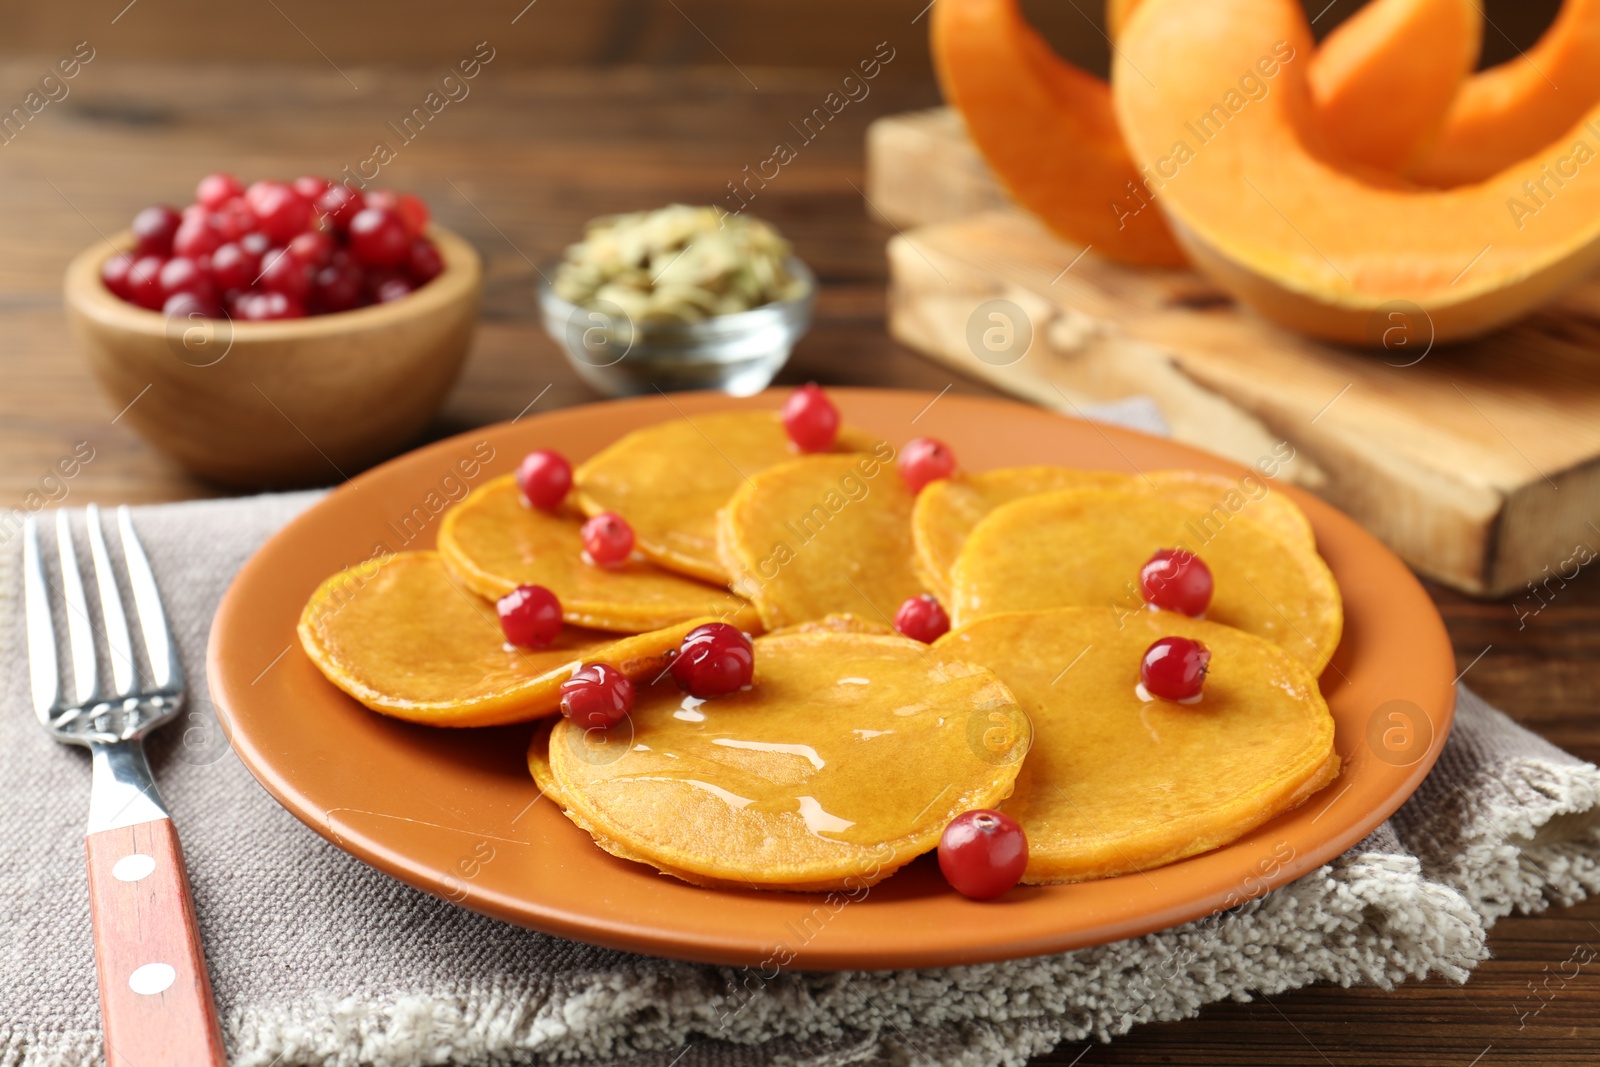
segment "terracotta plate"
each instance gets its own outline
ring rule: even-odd
[[[552,446],[579,462],[629,430],[661,420],[744,405],[778,407],[782,392],[743,401],[706,393],[588,405],[475,431],[421,449],[354,479],[279,533],[242,569],[217,613],[208,654],[212,694],[238,755],[273,796],[305,823],[341,848],[417,888],[501,919],[574,939],[644,953],[728,964],[865,969],[953,965],[1061,951],[1146,933],[1230,907],[1310,871],[1362,838],[1410,796],[1432,765],[1449,731],[1454,703],[1452,649],[1437,611],[1406,567],[1353,521],[1309,496],[1286,489],[1304,507],[1345,598],[1347,623],[1342,644],[1321,682],[1337,722],[1336,747],[1346,763],[1340,778],[1301,808],[1266,824],[1229,847],[1150,872],[1078,885],[1016,889],[999,903],[970,903],[945,887],[932,857],[924,857],[856,900],[790,893],[713,891],[694,887],[604,853],[541,795],[525,770],[524,750],[533,726],[451,731],[407,724],[371,714],[322,678],[295,641],[295,622],[306,598],[326,576],[380,551],[433,546],[440,511],[469,487],[512,469],[526,450]],[[847,421],[899,444],[918,434],[942,438],[970,470],[1046,462],[1120,471],[1194,466],[1243,477],[1243,468],[1171,442],[1066,418],[1012,402],[945,396],[930,407],[927,393],[837,389],[831,391]]]

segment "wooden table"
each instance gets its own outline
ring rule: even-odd
[[[185,201],[198,174],[223,167],[249,178],[336,171],[371,154],[372,144],[426,92],[433,73],[346,69],[359,91],[330,69],[153,68],[122,64],[106,53],[83,71],[66,101],[48,106],[0,155],[0,506],[21,507],[30,491],[48,491],[67,503],[175,500],[219,493],[169,466],[120,425],[72,347],[59,300],[59,275],[70,256],[154,201]],[[537,324],[531,279],[591,215],[676,201],[711,202],[837,84],[831,75],[767,69],[535,74],[491,65],[472,90],[384,169],[383,181],[424,194],[443,223],[470,237],[486,255],[489,279],[482,326],[464,377],[431,436],[594,398],[573,376]],[[1317,1064],[1468,1065],[1600,1063],[1600,966],[1561,970],[1580,945],[1600,947],[1599,898],[1584,905],[1500,922],[1491,941],[1495,954],[1463,987],[1436,979],[1388,992],[1317,987],[1242,1005],[1214,1005],[1195,1021],[1143,1026],[1111,1046],[1064,1046],[1037,1062],[1069,1064]],[[761,192],[752,210],[778,223],[823,280],[817,323],[781,380],[987,393],[893,344],[884,332],[884,228],[869,221],[860,194],[863,130],[869,117],[936,102],[932,83],[889,66],[866,100],[847,109]],[[1480,603],[1435,590],[1469,685],[1544,736],[1587,759],[1600,759],[1600,588],[1587,572],[1523,627],[1508,603]],[[87,440],[95,455],[61,490],[46,478],[48,468]],[[0,63],[0,86],[25,86],[42,74],[42,63]]]

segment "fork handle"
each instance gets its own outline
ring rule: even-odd
[[[160,1064],[226,1065],[218,1022],[177,833],[170,818],[163,818],[89,833],[85,843],[107,1067],[149,1067]]]

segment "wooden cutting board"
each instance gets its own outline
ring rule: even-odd
[[[1176,437],[1250,465],[1278,463],[1279,475],[1309,487],[1365,524],[1419,571],[1469,593],[1526,597],[1530,610],[1554,597],[1600,549],[1600,284],[1592,281],[1509,329],[1465,345],[1430,347],[1426,321],[1400,310],[1373,324],[1377,350],[1357,350],[1308,340],[1258,319],[1193,272],[1126,268],[1052,235],[1006,201],[951,110],[939,109],[879,119],[868,132],[868,205],[899,231],[890,242],[890,329],[896,338],[933,358],[1026,398],[1069,413],[1085,403],[1145,393],[1157,400]]]

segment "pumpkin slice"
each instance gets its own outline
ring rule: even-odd
[[[917,497],[913,515],[913,533],[918,574],[945,604],[951,599],[950,573],[969,535],[981,520],[1001,505],[1037,493],[1070,488],[1110,488],[1133,492],[1152,491],[1197,513],[1202,524],[1218,527],[1240,511],[1282,536],[1315,552],[1314,536],[1303,512],[1283,494],[1271,492],[1269,483],[1252,474],[1239,479],[1204,471],[1190,470],[1157,471],[1141,476],[1058,467],[1038,466],[958,475],[928,485]]]
[[[1600,0],[1565,0],[1554,22],[1535,45],[1511,60],[1474,75],[1462,85],[1428,154],[1408,173],[1416,182],[1445,187],[1482,181],[1560,141],[1600,100]]]
[[[720,412],[675,419],[631,432],[580,466],[575,473],[578,504],[591,516],[608,510],[623,516],[634,529],[638,551],[660,566],[724,586],[730,577],[716,553],[716,514],[749,476],[799,455],[791,444],[777,412]],[[861,431],[841,426],[833,452],[870,452],[877,442]],[[883,448],[892,459],[892,449],[884,442]]]
[[[330,681],[370,709],[398,718],[434,726],[488,726],[529,720],[558,711],[561,684],[584,662],[606,662],[635,679],[650,679],[663,671],[689,630],[706,618],[627,638],[566,625],[547,649],[515,648],[506,644],[493,606],[461,585],[447,570],[436,552],[422,551],[382,557],[327,578],[308,601],[298,626],[299,640],[310,659]]]
[[[1391,174],[1420,159],[1439,133],[1459,89],[1474,69],[1481,46],[1483,17],[1475,0],[1370,0],[1323,40],[1310,67],[1310,86],[1317,125],[1328,147],[1344,158]]]
[[[694,618],[716,616],[748,630],[758,622],[748,604],[728,593],[635,559],[615,569],[585,563],[581,537],[581,516],[574,512],[549,513],[525,506],[513,475],[487,481],[446,513],[439,530],[438,547],[445,562],[470,590],[493,600],[526,583],[549,588],[560,600],[567,623],[622,633],[642,633]]]
[[[993,806],[1009,794],[1030,735],[1008,688],[990,670],[961,662],[904,638],[840,633],[765,636],[754,641],[756,670],[752,688],[707,702],[685,697],[669,680],[641,689],[630,719],[596,737],[562,718],[551,731],[548,764],[571,817],[605,849],[697,884],[722,887],[807,890],[864,889],[935,846],[947,822],[964,810]],[[986,729],[991,715],[1018,726],[1006,747],[997,753],[972,740]]]
[[[932,9],[932,49],[945,99],[961,111],[973,140],[1010,196],[1060,235],[1114,259],[1142,265],[1177,266],[1187,261],[1155,204],[1158,185],[1129,152],[1117,123],[1107,82],[1062,60],[1025,20],[1015,0],[941,0]],[[1314,61],[1318,136],[1353,160],[1397,166],[1414,158],[1439,129],[1449,103],[1476,56],[1482,26],[1472,0],[1375,0],[1334,33]],[[1114,38],[1137,6],[1137,0],[1109,0],[1107,14]],[[1271,94],[1271,78],[1252,74],[1247,66],[1219,84],[1225,90],[1244,74],[1254,78],[1242,92]],[[1204,125],[1206,109],[1188,117]]]
[[[1000,807],[1021,823],[1029,842],[1028,883],[1061,883],[1140,872],[1228,844],[1281,812],[1292,809],[1337,777],[1340,761],[1334,750],[1334,722],[1312,676],[1276,645],[1225,626],[1166,613],[1143,613],[1122,624],[1099,608],[993,615],[951,632],[934,644],[934,651],[989,666],[1011,687],[1032,723],[1034,737],[1011,797]],[[1164,636],[1184,636],[1204,642],[1212,654],[1200,701],[1186,705],[1138,696],[1139,664],[1147,646]]]
[[[888,625],[903,601],[924,591],[913,565],[911,530],[912,496],[892,464],[869,455],[812,455],[773,467],[746,481],[719,515],[719,553],[734,580],[733,588],[753,603],[766,630],[792,626],[831,614],[849,614]]]
[[[972,531],[953,570],[952,621],[958,626],[990,614],[1064,606],[1095,607],[1114,620],[1143,616],[1147,610],[1138,589],[1138,571],[1156,549],[1173,548],[1194,552],[1212,571],[1216,589],[1205,617],[1273,641],[1316,675],[1325,667],[1340,639],[1343,607],[1332,574],[1312,549],[1285,539],[1241,514],[1219,523],[1212,514],[1146,493],[1091,489],[1038,493],[999,507]]]
[[[1304,146],[1314,124],[1306,82],[1311,40],[1302,10],[1291,0],[1144,0],[1122,37],[1114,68],[1116,110],[1134,156],[1160,178],[1159,201],[1197,268],[1264,316],[1309,334],[1352,343],[1375,343],[1397,308],[1428,324],[1436,342],[1465,338],[1513,320],[1588,274],[1600,260],[1600,167],[1593,166],[1600,135],[1584,124],[1533,157],[1478,185],[1448,191],[1381,187],[1325,163]],[[1273,92],[1251,101],[1236,89],[1245,73],[1275,71]],[[1201,138],[1195,131],[1196,116],[1208,116],[1219,129]]]

